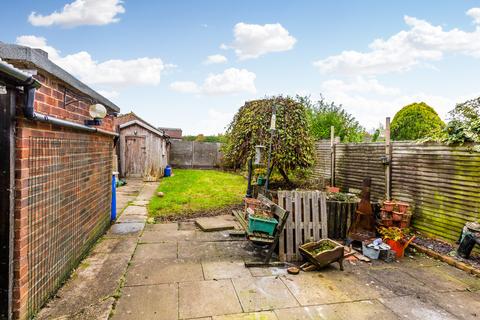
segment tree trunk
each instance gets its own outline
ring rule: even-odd
[[[286,173],[283,168],[279,167],[279,172],[282,176],[284,180],[289,186],[292,185],[291,181],[289,179],[288,175]]]

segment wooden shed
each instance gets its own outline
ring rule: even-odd
[[[119,153],[120,175],[123,177],[143,177],[144,180],[153,181],[158,179],[163,176],[165,167],[168,163],[169,142],[166,135],[162,132],[149,125],[143,121],[135,119],[121,124],[118,127],[120,135],[119,148]]]

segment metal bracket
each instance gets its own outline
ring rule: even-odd
[[[87,96],[83,96],[73,92],[65,87],[64,86],[63,95],[63,108],[65,109],[66,106],[71,104],[74,103],[82,101],[90,104],[94,104],[98,102],[97,101]],[[74,98],[67,101],[67,94],[73,97]]]

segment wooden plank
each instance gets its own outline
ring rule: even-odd
[[[305,242],[309,241],[312,236],[312,231],[313,223],[311,220],[311,204],[310,206],[312,192],[306,191],[308,192],[302,192],[302,196],[304,212],[304,242]]]
[[[321,237],[323,238],[327,238],[328,236],[328,231],[327,222],[328,224],[327,217],[326,197],[326,196],[325,192],[321,192],[319,199],[320,199],[320,207],[321,227],[322,232]]]
[[[286,261],[285,252],[285,228],[280,235],[279,248],[279,260],[282,261]],[[277,194],[278,196],[278,204],[280,207],[285,208],[284,204],[285,198],[285,192],[280,190]]]
[[[321,224],[320,226],[319,202],[319,198],[320,192],[318,191],[313,191],[312,194],[312,206],[313,224],[312,229],[313,227],[313,236],[315,241],[321,240],[320,239],[320,232]]]
[[[286,260],[289,261],[294,257],[293,246],[293,233],[294,229],[292,203],[292,192],[287,190],[286,195],[286,210],[290,212],[290,214],[287,221],[286,228],[285,228],[287,233],[286,238]]]
[[[302,258],[298,250],[298,247],[303,243],[302,236],[303,223],[302,218],[302,193],[299,191],[293,191],[294,195],[295,205],[295,241],[293,251],[295,252],[297,259],[298,259]]]

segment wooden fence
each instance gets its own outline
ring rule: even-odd
[[[480,220],[480,153],[472,151],[472,146],[454,147],[436,143],[392,142],[391,147],[390,160],[389,164],[384,164],[387,149],[385,143],[334,144],[334,185],[339,186],[344,192],[350,188],[361,188],[362,179],[368,177],[372,178],[372,201],[378,201],[390,196],[394,199],[405,201],[412,205],[413,219],[413,227],[425,233],[451,242],[457,240],[465,222]],[[316,154],[317,163],[315,171],[315,180],[331,178],[325,172],[325,165],[331,157],[331,150],[324,146],[331,141],[321,141],[317,143]]]
[[[316,241],[325,238],[344,239],[353,217],[354,212],[356,207],[356,203],[349,203],[334,201],[327,201],[325,193],[317,190],[307,191],[293,190],[295,191],[278,191],[278,205],[290,212],[284,231],[280,238],[279,247],[279,256],[281,261],[301,261],[302,259],[298,249],[299,245],[312,240]]]

